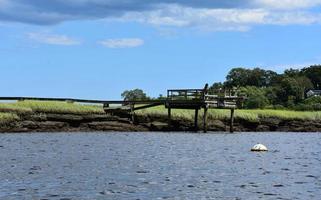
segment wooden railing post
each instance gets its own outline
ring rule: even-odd
[[[203,101],[207,100],[206,99],[206,95],[208,94],[208,84],[206,83],[204,88],[203,91]]]

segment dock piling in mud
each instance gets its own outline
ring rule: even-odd
[[[231,108],[230,123],[230,133],[233,133],[234,131],[234,113],[235,109],[233,108]]]

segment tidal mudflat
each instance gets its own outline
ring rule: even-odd
[[[60,200],[75,199],[79,200],[104,199],[242,199],[319,199],[321,194],[321,134],[315,133],[250,133],[228,134],[158,133],[20,133],[16,134],[0,134],[0,199],[55,199]],[[269,148],[270,152],[258,153],[250,152],[250,148],[258,142],[263,143]]]

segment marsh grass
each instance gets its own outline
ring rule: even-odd
[[[15,121],[18,121],[20,119],[18,115],[17,114],[9,113],[0,113],[0,125],[1,125]]]
[[[321,120],[321,112],[307,112],[301,111],[279,110],[235,110],[235,118],[253,122],[259,122],[263,118],[276,118],[284,120],[292,120],[290,119],[299,120]],[[213,120],[217,119],[218,120],[228,120],[230,117],[230,109],[209,109],[208,118]],[[143,110],[137,112],[138,115],[160,116],[167,116],[167,110],[162,106],[150,108]],[[182,118],[190,120],[194,119],[194,110],[188,110],[172,109],[172,116],[175,118]],[[202,118],[202,112],[199,112],[199,117]]]
[[[103,106],[91,105],[86,105],[74,103],[61,102],[45,101],[18,101],[20,102],[12,103],[0,103],[0,111],[5,112],[11,112],[19,114],[24,113],[30,112],[47,113],[51,113],[72,114],[103,114],[105,113],[102,107]]]
[[[321,111],[314,111],[316,112],[310,111],[300,111],[282,110],[254,110],[254,111],[258,116],[260,118],[277,118],[290,120],[294,119],[301,120],[321,120]],[[250,112],[253,110],[240,110],[240,112]]]
[[[217,119],[218,120],[229,120],[230,118],[230,110],[222,109],[209,109],[208,115],[208,119],[213,120]],[[144,110],[140,110],[136,113],[139,115],[156,116],[167,116],[167,108],[166,110],[163,106],[159,106],[157,107],[149,108]],[[192,110],[172,109],[172,115],[174,119],[177,118],[181,118],[189,120],[193,120],[194,118],[195,112],[196,111]],[[244,120],[251,121],[259,121],[259,117],[256,113],[246,112],[239,112],[239,110],[238,109],[235,113],[235,118],[246,119]],[[202,111],[200,111],[199,113],[199,117],[201,120],[202,116]]]
[[[19,101],[21,102],[9,103],[0,103],[0,113],[4,113],[2,115],[1,121],[5,119],[16,119],[17,115],[36,112],[39,113],[50,113],[73,114],[105,114],[102,106],[94,105],[88,105],[73,103],[62,102],[44,101]],[[294,119],[299,120],[321,120],[321,111],[317,112],[313,112],[282,110],[235,110],[235,118],[253,122],[259,122],[263,118],[277,118],[285,120],[290,120]],[[163,106],[154,107],[142,110],[136,111],[136,114],[139,115],[155,117],[167,117],[167,109]],[[228,120],[230,117],[230,109],[210,109],[208,113],[208,118],[214,120],[216,119],[221,120]],[[172,113],[173,119],[180,119],[193,120],[194,116],[194,110],[172,109]],[[199,113],[199,118],[202,119],[202,110]]]
[[[144,116],[161,117],[167,117],[168,113],[167,109],[163,106],[155,106],[157,107],[152,107],[147,109],[139,110],[135,112],[138,115]],[[191,110],[173,109],[172,110],[172,115],[173,119],[178,118],[186,119],[188,120],[192,120],[194,116],[194,112]]]
[[[27,107],[23,107],[19,105],[16,103],[0,103],[0,112],[9,113],[15,113],[19,114],[32,113],[32,109]]]

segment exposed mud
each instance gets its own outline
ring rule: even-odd
[[[173,118],[170,124],[169,124],[166,116],[135,116],[135,121],[132,122],[126,117],[113,116],[109,115],[84,115],[64,114],[42,113],[20,116],[21,120],[18,121],[0,125],[0,132],[71,132],[104,131],[135,132],[162,131],[169,132],[173,131],[192,132],[197,130],[194,126],[194,121],[181,118]],[[321,132],[321,121],[297,120],[284,120],[276,118],[264,118],[257,122],[253,122],[241,119],[235,119],[234,128],[235,132],[316,132]],[[229,131],[229,120],[208,119],[208,132],[222,132]],[[202,131],[202,126],[200,121],[198,130]]]

